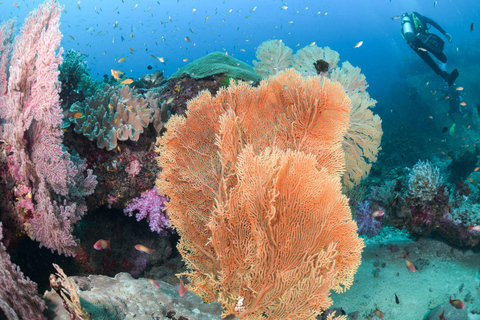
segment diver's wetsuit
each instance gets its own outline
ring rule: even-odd
[[[416,12],[413,12],[410,16],[412,20],[418,19],[414,26],[415,39],[412,41],[406,41],[409,45],[420,57],[424,61],[433,69],[436,74],[440,76],[446,81],[448,81],[450,75],[448,72],[441,70],[437,64],[428,53],[425,49],[432,53],[437,59],[443,63],[447,63],[447,58],[443,51],[436,52],[432,50],[427,46],[425,46],[424,42],[418,37],[430,35],[428,31],[428,24],[432,25],[444,35],[447,33],[438,23],[427,17],[423,16]],[[443,46],[443,41],[440,39],[437,40],[442,41],[442,48]],[[418,49],[423,48],[424,50]],[[402,34],[403,36],[403,29]]]

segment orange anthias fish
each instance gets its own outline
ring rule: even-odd
[[[442,313],[438,316],[440,320],[446,320],[444,316],[444,309],[442,309]]]
[[[99,239],[94,245],[94,249],[98,250],[111,249],[110,244],[110,238],[108,241],[103,239]]]
[[[139,251],[144,252],[150,254],[152,254],[155,250],[149,248],[143,245],[139,244],[137,244],[136,246],[135,244],[135,249],[137,249]]]
[[[116,80],[118,81],[119,80],[119,76],[117,72],[113,69],[111,69],[111,73],[112,75],[115,79]]]
[[[179,289],[179,295],[183,297],[186,292],[188,288],[184,285],[182,278],[180,276],[179,280],[180,284]]]
[[[383,312],[378,309],[378,307],[376,307],[375,312],[375,313],[378,318],[383,320],[384,319],[384,315]]]
[[[464,309],[465,307],[464,303],[461,300],[457,299],[452,300],[450,296],[449,301],[449,303],[454,307],[457,309]]]
[[[121,82],[121,84],[127,85],[133,83],[133,80],[129,78],[130,79],[126,79]]]
[[[405,259],[407,269],[412,272],[415,272],[416,270],[414,265],[407,257],[407,255],[405,251],[404,250],[404,254],[403,259]]]
[[[151,284],[152,284],[152,286],[158,289],[160,288],[160,285],[153,279],[146,278],[147,281]]]
[[[373,211],[370,215],[370,217],[375,218],[382,217],[385,213],[384,211],[380,210],[375,210],[377,211]]]

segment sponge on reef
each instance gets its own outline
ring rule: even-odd
[[[229,56],[221,52],[213,52],[188,64],[172,75],[171,78],[180,77],[184,72],[193,78],[201,78],[221,73],[225,73],[227,76],[246,81],[256,81],[260,80],[251,66],[239,60]]]

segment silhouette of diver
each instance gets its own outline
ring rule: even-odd
[[[449,74],[446,70],[447,57],[443,52],[444,46],[444,42],[438,35],[429,32],[430,25],[434,27],[443,34],[448,41],[452,43],[452,37],[439,25],[434,21],[427,17],[423,16],[416,12],[411,13],[413,14],[403,13],[401,17],[402,29],[402,35],[409,45],[420,57],[425,62],[432,68],[435,73],[443,78],[446,83],[446,87],[451,87],[459,74],[457,69],[455,69]],[[437,64],[432,58],[428,52],[432,53],[441,63]]]

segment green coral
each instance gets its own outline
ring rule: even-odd
[[[216,74],[223,73],[230,77],[246,81],[248,82],[253,81],[255,82],[261,80],[256,74],[251,66],[239,60],[229,56],[221,52],[213,52],[188,64],[172,75],[171,78],[180,77],[184,72],[193,78],[202,78]]]
[[[87,55],[72,49],[63,54],[63,62],[59,67],[59,80],[61,84],[61,88],[60,97],[63,103],[68,107],[75,101],[83,101],[87,97],[93,95],[96,89],[98,84],[88,73],[89,70],[86,61]]]
[[[223,79],[222,80],[220,83],[220,87],[222,87],[227,88],[230,84],[230,80],[232,80],[236,82],[234,83],[238,83],[239,79],[229,76],[228,76]]]

